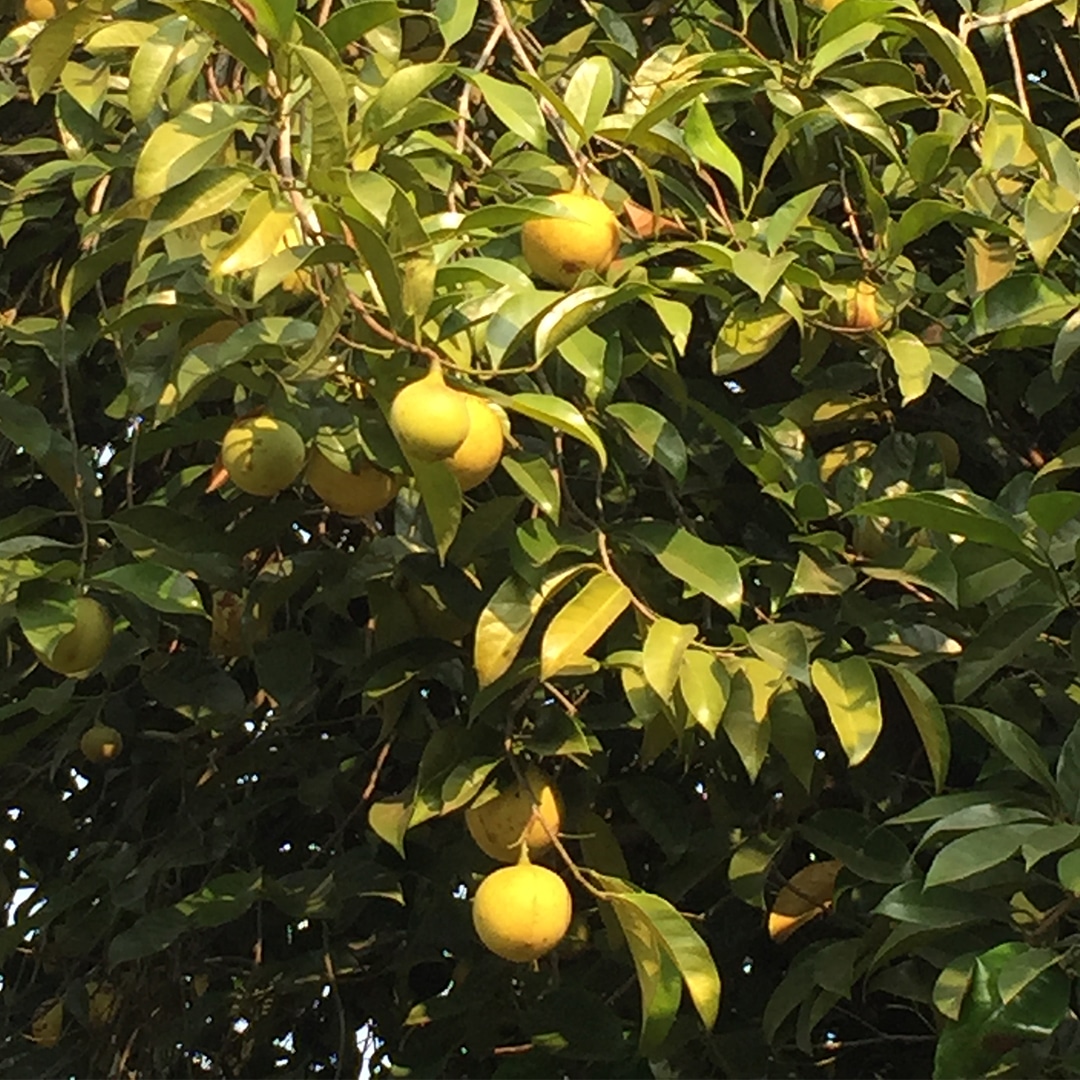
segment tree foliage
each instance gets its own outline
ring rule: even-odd
[[[1072,222],[1080,201],[1080,49],[1074,0],[960,6],[922,0],[582,0],[318,0],[28,0],[0,37],[0,648],[0,901],[0,1074],[52,1076],[389,1076],[1074,1076],[1080,1069],[1074,990],[1080,877],[1080,635],[1078,628],[1080,253]],[[514,965],[485,950],[471,926],[470,898],[495,865],[468,837],[463,812],[537,763],[557,779],[565,806],[559,843],[542,860],[570,885],[576,917],[560,947],[534,965]],[[217,449],[234,420],[264,414],[290,426],[334,465],[377,464],[398,486],[392,504],[360,519],[331,512],[301,477],[275,497],[247,494],[230,481]],[[388,423],[394,394],[436,364],[451,383],[503,407],[511,432],[500,469],[464,494],[447,466],[405,454]],[[565,213],[546,197],[577,187],[618,213],[623,241],[613,265],[562,289],[531,279],[520,245],[522,225]],[[107,608],[116,629],[101,666],[68,679],[48,666],[85,592]],[[87,763],[79,741],[104,724],[121,735],[104,761]]]

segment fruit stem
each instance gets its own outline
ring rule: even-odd
[[[537,796],[520,766],[515,755],[508,754],[510,765],[520,786],[528,793],[533,806],[533,818],[539,821],[553,846],[574,878],[585,890],[598,899],[605,899],[608,894],[596,888],[584,875],[544,816],[541,812]],[[528,856],[527,845],[522,843],[519,864],[529,861]]]

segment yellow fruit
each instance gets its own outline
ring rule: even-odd
[[[221,461],[233,482],[242,490],[252,495],[269,496],[277,494],[294,481],[303,467],[306,450],[300,435],[288,424],[266,415],[239,420],[226,433],[221,446]]]
[[[96,668],[104,657],[112,640],[113,624],[108,612],[101,604],[89,597],[79,597],[75,603],[75,627],[59,639],[50,657],[34,650],[41,664],[63,675],[83,679]]]
[[[115,759],[123,750],[123,740],[121,734],[113,727],[101,724],[95,724],[84,733],[80,740],[80,749],[87,760],[94,764],[100,764]]]
[[[312,455],[306,475],[307,482],[331,510],[348,516],[359,517],[373,513],[387,505],[395,496],[398,484],[391,475],[368,463],[360,463],[351,473],[337,467],[316,449]]]
[[[542,956],[556,946],[567,932],[573,913],[571,896],[563,880],[550,869],[523,862],[516,865],[499,869],[485,878],[478,888],[473,906],[474,926],[483,944],[496,955],[515,962],[527,962]]]
[[[60,1039],[63,1022],[63,1006],[59,1000],[53,999],[42,1004],[37,1011],[31,1022],[31,1038],[41,1046],[48,1048],[55,1047]]]
[[[561,796],[550,778],[536,766],[528,765],[523,773],[528,791],[517,781],[494,798],[466,811],[465,820],[468,831],[479,847],[492,858],[506,863],[518,860],[523,838],[531,854],[541,853],[552,844],[544,823],[556,835],[561,827],[563,810]],[[540,814],[534,816],[534,798]]]
[[[49,20],[55,17],[58,12],[57,4],[50,0],[24,0],[23,7],[27,18],[33,20]]]
[[[847,325],[853,329],[869,330],[878,328],[883,322],[879,314],[877,302],[878,288],[872,281],[861,280],[853,286],[848,295],[846,317]]]
[[[473,395],[464,395],[470,419],[468,435],[462,444],[445,462],[454,474],[462,491],[469,491],[485,481],[495,469],[501,458],[504,446],[503,425],[496,406]]]
[[[390,423],[399,441],[407,452],[422,460],[432,461],[448,458],[461,446],[469,433],[470,417],[465,395],[447,386],[441,371],[436,366],[425,377],[404,387],[395,397],[390,410]]]
[[[523,225],[522,244],[525,259],[533,273],[545,281],[563,288],[571,287],[583,271],[590,270],[601,273],[607,269],[617,254],[620,242],[618,222],[611,210],[599,199],[587,194],[571,192],[552,195],[551,200],[572,212],[573,217],[549,217],[530,220]]]

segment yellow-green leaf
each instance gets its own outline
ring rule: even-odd
[[[877,684],[869,664],[863,657],[849,657],[837,662],[821,659],[813,661],[811,675],[814,687],[826,703],[831,720],[851,765],[857,765],[863,761],[873,748],[881,732],[883,721]]]
[[[629,589],[610,573],[602,572],[597,574],[555,615],[544,634],[541,647],[541,679],[550,679],[566,668],[576,663],[595,643],[629,605],[631,597]]]

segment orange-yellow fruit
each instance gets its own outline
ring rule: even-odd
[[[272,417],[263,415],[238,421],[227,432],[221,444],[221,461],[235,485],[249,494],[272,497],[294,482],[303,467],[306,454],[305,445],[299,434],[290,425]]]
[[[877,304],[878,286],[872,282],[864,279],[857,282],[850,291],[848,296],[846,317],[847,325],[853,329],[869,330],[878,328],[882,323]]]
[[[406,386],[396,395],[390,409],[390,423],[399,441],[407,452],[422,460],[432,461],[448,458],[461,446],[469,433],[470,417],[465,395],[447,386],[441,371],[436,366],[425,377]]]
[[[114,759],[119,756],[123,748],[123,740],[121,734],[114,728],[108,725],[100,724],[95,724],[84,733],[80,740],[80,749],[87,760],[94,764],[101,764]]]
[[[552,780],[536,766],[530,765],[523,772],[528,791],[517,781],[494,798],[466,810],[465,820],[468,831],[479,847],[492,858],[505,862],[515,862],[519,857],[523,839],[531,855],[541,853],[551,845],[550,835],[544,826],[545,821],[552,834],[557,834],[561,827],[563,811],[562,799]],[[534,798],[538,813],[534,814]]]
[[[27,19],[44,21],[53,19],[58,13],[58,5],[51,0],[24,0],[23,7]]]
[[[955,474],[960,465],[961,455],[960,447],[955,439],[947,433],[942,431],[933,431],[928,432],[937,444],[941,455],[946,474],[951,476]]]
[[[480,884],[473,905],[474,926],[483,944],[496,955],[515,962],[528,962],[545,954],[555,947],[567,932],[573,913],[571,896],[563,880],[551,870],[525,862],[504,867],[487,876]]]
[[[504,448],[504,432],[499,407],[473,395],[464,395],[470,419],[468,435],[462,444],[445,462],[454,474],[462,491],[468,491],[485,481],[499,464]]]
[[[357,517],[370,514],[386,506],[396,496],[397,482],[393,476],[368,463],[361,463],[351,472],[338,468],[316,449],[312,455],[306,475],[307,482],[330,509],[348,516]]]
[[[603,274],[619,250],[620,237],[617,219],[610,209],[599,199],[583,193],[569,192],[551,196],[552,200],[572,213],[573,217],[550,217],[533,219],[525,223],[522,232],[522,246],[525,259],[533,273],[545,281],[563,288],[571,287],[583,271],[590,270]]]
[[[34,650],[40,662],[52,670],[69,677],[84,678],[96,668],[104,657],[112,640],[113,628],[112,620],[105,608],[93,598],[83,596],[75,601],[75,627],[59,639],[50,657]]]

